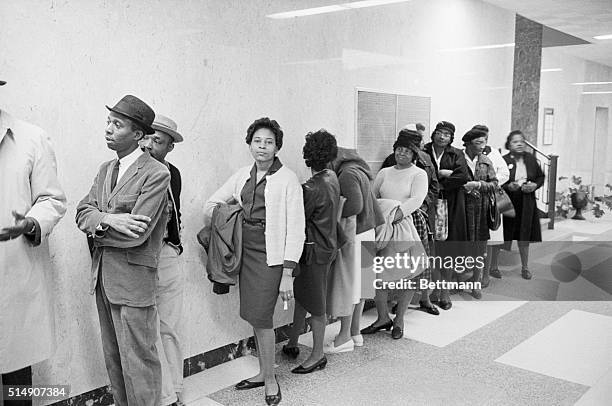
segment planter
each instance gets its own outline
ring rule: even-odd
[[[576,211],[576,212],[572,219],[579,220],[586,220],[582,215],[582,210],[587,206],[588,202],[588,196],[587,192],[582,191],[573,192],[570,196],[572,205]]]

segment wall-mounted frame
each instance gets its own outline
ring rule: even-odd
[[[544,108],[543,127],[543,145],[552,145],[553,143],[554,117],[554,108]]]

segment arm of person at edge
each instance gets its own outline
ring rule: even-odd
[[[51,232],[54,227],[64,215],[66,211],[66,197],[58,181],[55,155],[47,135],[43,133],[39,139],[40,143],[35,150],[35,158],[30,175],[30,188],[33,204],[27,213],[23,214],[16,211],[11,212],[15,220],[15,225],[0,229],[0,241],[4,241],[18,237],[22,235],[34,246],[38,246]]]
[[[283,264],[283,273],[279,287],[279,291],[281,298],[285,302],[293,298],[293,273],[301,256],[305,239],[305,211],[302,187],[295,176],[287,186],[285,200],[287,215],[285,246],[285,258]]]

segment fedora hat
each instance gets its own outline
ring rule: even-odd
[[[155,114],[151,107],[137,97],[130,95],[126,95],[113,107],[106,106],[107,110],[126,116],[142,127],[146,134],[152,134],[155,132],[151,126],[155,118]]]
[[[152,129],[168,134],[172,138],[175,143],[182,142],[183,138],[181,134],[177,132],[177,124],[171,119],[167,117],[160,114],[156,114],[155,119],[152,125]]]

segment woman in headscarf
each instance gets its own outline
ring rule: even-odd
[[[251,165],[241,168],[222,185],[205,204],[205,226],[210,224],[213,210],[218,203],[238,202],[243,209],[244,220],[242,227],[242,265],[239,277],[240,316],[252,326],[256,339],[260,369],[258,374],[237,384],[234,388],[242,390],[265,386],[265,400],[268,405],[278,404],[281,400],[281,390],[274,373],[275,341],[273,326],[273,315],[279,294],[284,302],[293,299],[293,272],[302,253],[305,226],[302,188],[295,173],[283,165],[276,155],[283,145],[283,132],[276,121],[266,117],[254,121],[247,129],[246,142],[255,162]]]
[[[437,171],[440,190],[438,199],[446,199],[448,208],[448,235],[445,242],[436,242],[435,247],[436,256],[443,257],[447,256],[454,257],[463,254],[459,248],[460,243],[468,240],[465,210],[465,190],[463,186],[468,180],[469,175],[464,153],[451,145],[454,138],[455,126],[447,121],[441,121],[436,126],[432,134],[432,141],[424,146],[424,151],[430,156]],[[452,306],[449,289],[436,289],[432,295],[432,302],[444,310],[449,310]],[[442,268],[440,280],[445,281],[451,281],[454,270],[450,268]]]
[[[503,186],[513,204],[516,214],[515,218],[503,216],[504,238],[506,242],[506,249],[510,249],[511,241],[517,239],[522,266],[521,274],[524,279],[531,279],[532,275],[528,268],[529,242],[538,242],[542,241],[541,229],[535,195],[535,191],[543,185],[545,176],[540,166],[534,156],[526,151],[525,137],[521,131],[515,130],[508,135],[505,146],[510,152],[504,156],[510,172],[510,178]]]
[[[293,358],[299,356],[298,337],[303,332],[307,312],[311,314],[310,322],[313,336],[313,346],[310,356],[299,366],[293,369],[292,373],[307,374],[326,367],[327,361],[323,351],[326,320],[327,279],[330,267],[337,254],[338,248],[337,228],[340,197],[340,187],[336,174],[330,169],[326,169],[329,162],[336,158],[338,150],[335,137],[322,129],[306,134],[306,142],[303,148],[303,157],[307,167],[311,167],[312,177],[302,185],[303,190],[306,224],[306,241],[304,251],[299,263],[300,271],[294,282],[295,304],[293,321],[288,343],[283,348],[283,353]]]
[[[473,258],[481,257],[481,261],[474,261],[475,265],[473,269],[472,282],[481,282],[483,268],[486,251],[486,243],[490,237],[488,222],[487,218],[490,205],[490,197],[494,192],[497,185],[497,180],[493,164],[483,152],[486,145],[486,136],[482,131],[471,129],[462,138],[465,148],[464,152],[469,171],[469,180],[463,187],[466,192],[466,219],[468,234],[468,239],[471,243],[468,247],[468,254]],[[472,290],[472,296],[478,300],[482,297],[480,289],[476,285]]]
[[[375,274],[362,266],[362,258],[367,255],[361,251],[368,243],[361,243],[375,240],[375,227],[385,223],[379,208],[371,186],[372,175],[368,164],[359,156],[355,150],[339,147],[337,157],[330,165],[337,175],[340,185],[341,194],[346,200],[343,206],[340,222],[346,242],[342,247],[329,275],[327,302],[327,314],[340,319],[341,328],[337,336],[325,346],[324,352],[328,354],[354,351],[354,346],[363,346],[364,341],[360,331],[360,322],[365,298],[375,297],[372,283]]]

